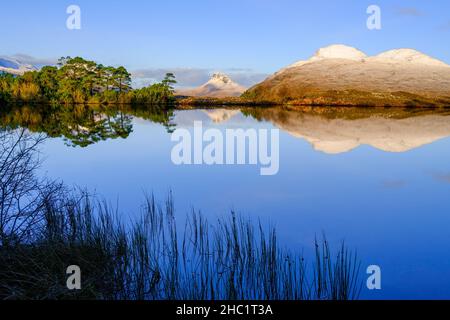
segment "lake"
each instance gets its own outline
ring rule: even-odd
[[[361,277],[367,278],[365,271],[369,265],[379,265],[382,272],[382,290],[370,291],[364,287],[360,297],[368,299],[450,299],[450,110],[349,108],[243,108],[178,110],[167,112],[130,109],[116,110],[86,110],[80,106],[65,112],[57,112],[44,108],[18,107],[0,116],[3,126],[16,127],[25,126],[34,132],[43,132],[50,136],[42,147],[43,163],[40,174],[90,190],[119,208],[124,217],[137,216],[145,194],[154,193],[162,202],[171,190],[175,198],[177,219],[181,223],[192,208],[200,210],[210,221],[234,211],[276,227],[280,242],[286,247],[304,250],[306,256],[313,254],[314,238],[325,233],[332,246],[336,249],[342,241],[357,252],[362,261]],[[183,128],[192,131],[195,121],[201,121],[204,129],[279,129],[279,172],[271,176],[261,176],[259,167],[254,165],[175,165],[171,159],[171,152],[176,143],[170,140],[173,130]]]

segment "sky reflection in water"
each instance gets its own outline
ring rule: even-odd
[[[382,284],[383,290],[376,292],[362,291],[362,298],[450,298],[450,128],[450,117],[446,111],[432,113],[391,109],[370,112],[357,109],[329,111],[319,109],[315,111],[271,109],[246,109],[242,110],[207,110],[176,111],[166,119],[157,123],[144,119],[134,112],[127,120],[128,132],[119,134],[120,138],[95,141],[84,148],[68,146],[68,141],[58,138],[48,140],[42,150],[46,160],[42,169],[50,177],[94,190],[113,204],[118,202],[123,215],[136,215],[145,193],[154,193],[161,200],[172,190],[176,201],[178,220],[182,221],[190,208],[200,209],[209,219],[228,214],[232,208],[245,216],[258,218],[277,227],[280,241],[288,247],[304,249],[307,255],[311,253],[314,237],[324,232],[335,247],[343,239],[352,248],[356,248],[363,261],[363,269],[372,264],[380,265],[383,273]],[[192,128],[193,120],[202,120],[204,128],[280,128],[280,170],[277,176],[260,176],[258,166],[176,166],[171,163],[170,154],[174,143],[170,141],[170,132],[175,127]]]

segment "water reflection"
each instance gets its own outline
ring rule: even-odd
[[[423,110],[380,108],[305,108],[279,109],[256,109],[244,110],[244,112],[251,115],[260,120],[269,121],[282,130],[296,137],[306,140],[313,146],[315,150],[324,152],[328,154],[336,154],[348,152],[362,145],[368,145],[386,152],[405,152],[434,142],[444,138],[450,136],[450,109],[427,109]]]
[[[233,210],[275,225],[279,231],[280,242],[291,248],[305,248],[305,254],[313,254],[313,247],[307,247],[321,231],[325,232],[334,245],[344,240],[361,254],[364,266],[375,264],[383,267],[383,292],[363,292],[363,298],[448,298],[450,294],[450,260],[443,258],[442,252],[450,252],[450,222],[448,197],[450,176],[450,139],[437,140],[450,136],[450,109],[340,108],[244,108],[176,111],[120,108],[112,109],[78,108],[52,110],[47,107],[13,107],[10,112],[0,112],[0,122],[3,127],[25,126],[35,132],[43,132],[56,137],[64,136],[68,145],[73,145],[81,139],[69,136],[72,128],[92,126],[91,137],[83,140],[88,148],[68,148],[58,139],[48,139],[42,151],[46,160],[41,170],[43,174],[76,186],[87,187],[123,209],[124,217],[140,211],[143,191],[163,198],[169,189],[175,193],[177,218],[182,219],[192,206],[203,211],[211,221]],[[261,177],[253,166],[175,166],[170,157],[173,144],[168,133],[177,128],[189,128],[200,119],[205,127],[214,127],[220,130],[231,128],[280,128],[280,172],[277,176]],[[106,143],[94,143],[97,138],[110,140]],[[328,153],[342,153],[336,157]]]
[[[127,139],[133,130],[133,119],[140,119],[163,125],[170,134],[178,126],[192,125],[193,121],[201,119],[198,114],[206,115],[213,124],[225,123],[230,124],[239,116],[244,116],[269,123],[292,136],[308,141],[316,150],[329,154],[336,154],[348,152],[362,145],[368,145],[386,152],[405,152],[434,142],[450,136],[450,109],[413,109],[391,108],[354,108],[296,107],[219,109],[195,111],[176,111],[157,108],[135,108],[124,106],[119,108],[91,107],[77,105],[56,107],[44,106],[18,106],[0,111],[0,125],[4,128],[13,128],[24,127],[33,132],[44,133],[51,137],[63,137],[67,145],[85,147],[103,140],[122,138]]]
[[[141,118],[156,123],[164,125],[168,131],[172,131],[170,121],[172,112],[159,109],[145,109],[133,108],[126,106],[119,108],[94,107],[81,105],[67,106],[56,106],[40,105],[38,106],[17,106],[1,110],[0,115],[0,124],[2,128],[12,129],[21,128],[26,128],[35,133],[44,133],[50,137],[62,137],[68,146],[73,146],[86,147],[101,141],[120,138],[127,139],[133,130],[133,117]]]

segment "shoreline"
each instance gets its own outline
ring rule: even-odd
[[[28,101],[19,100],[0,103],[0,108],[18,105],[37,105],[62,106],[77,105],[111,107],[124,106],[149,107],[163,107],[168,109],[187,110],[194,109],[199,107],[209,109],[236,107],[278,107],[285,106],[307,108],[351,108],[355,107],[364,108],[404,108],[417,109],[450,108],[450,97],[445,97],[434,99],[421,97],[423,101],[415,97],[413,100],[393,102],[377,101],[362,101],[358,100],[354,101],[346,100],[346,98],[339,100],[327,97],[321,97],[314,99],[309,98],[283,101],[277,101],[259,100],[242,97],[217,98],[201,97],[193,97],[175,96],[175,100],[170,103],[142,103],[120,102],[95,103],[91,102],[72,102]]]

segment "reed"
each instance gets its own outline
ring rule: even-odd
[[[358,298],[361,284],[358,277],[360,269],[358,257],[343,244],[334,255],[326,239],[316,241],[315,257],[309,265],[300,251],[284,249],[278,242],[276,230],[262,225],[259,221],[245,219],[234,212],[212,223],[195,209],[189,214],[183,227],[177,224],[172,193],[161,206],[152,196],[146,197],[139,219],[126,222],[120,215],[117,209],[82,190],[70,190],[64,184],[36,178],[34,174],[40,160],[34,157],[39,142],[22,131],[13,136],[0,131],[0,164],[0,299],[90,299],[115,300],[345,300]],[[79,265],[82,273],[82,289],[77,291],[69,291],[66,286],[66,268],[71,265]]]
[[[32,229],[33,241],[0,246],[0,299],[97,299],[120,300],[327,300],[358,299],[360,284],[358,279],[359,265],[358,258],[343,245],[333,256],[326,238],[316,242],[316,257],[308,268],[304,255],[282,248],[277,239],[276,231],[232,213],[212,224],[200,213],[192,211],[180,233],[175,220],[173,198],[169,197],[163,206],[159,206],[153,197],[147,197],[140,220],[130,224],[123,224],[116,211],[103,202],[97,202],[85,192],[79,196],[46,203],[43,222]],[[66,278],[65,271],[68,265],[80,265],[82,272],[82,291],[68,291],[65,285]]]

